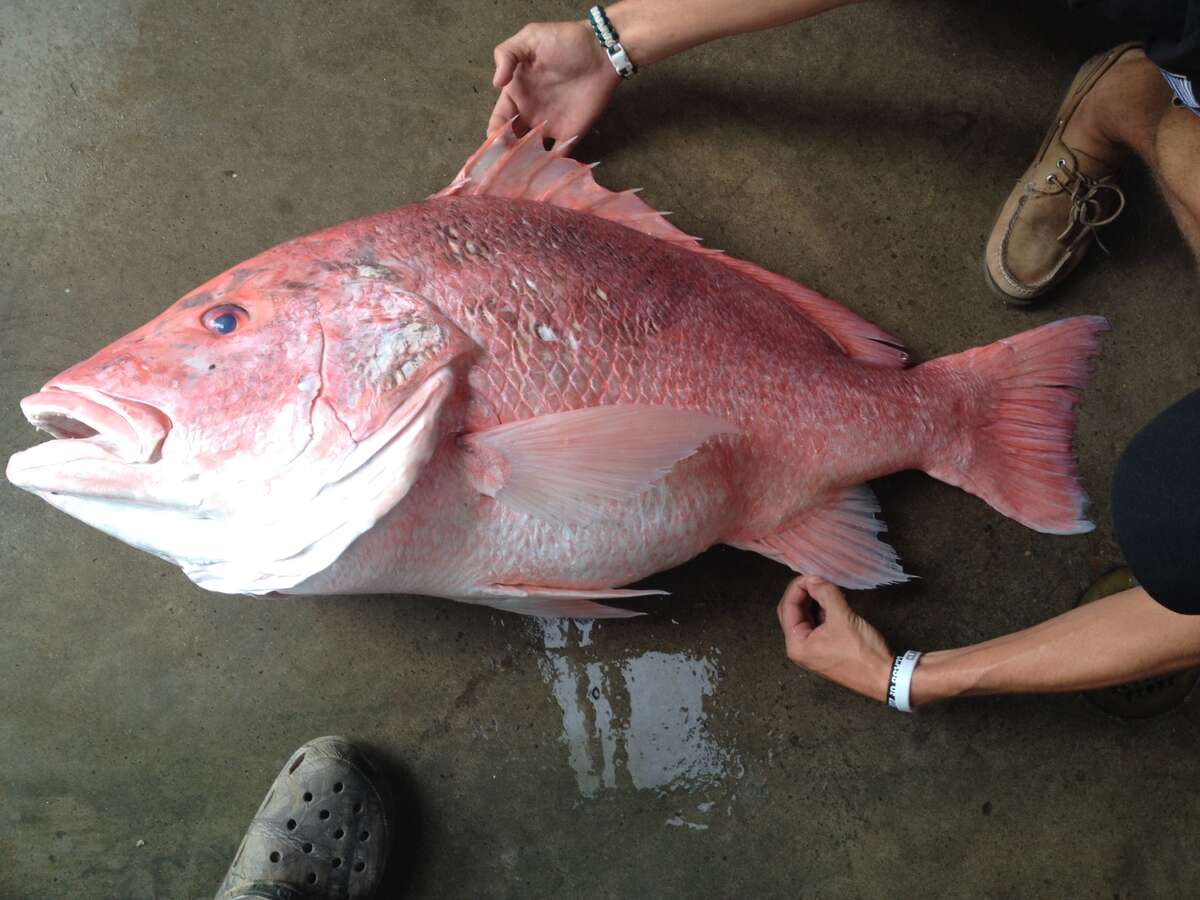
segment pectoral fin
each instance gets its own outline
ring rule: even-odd
[[[468,465],[477,489],[509,507],[534,517],[568,523],[585,523],[599,516],[605,503],[631,500],[666,475],[677,462],[693,454],[704,442],[717,435],[737,433],[736,426],[704,412],[633,404],[587,408],[518,421],[466,436],[463,447],[475,456]]]

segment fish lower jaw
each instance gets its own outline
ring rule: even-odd
[[[104,443],[91,439],[74,438],[47,441],[12,455],[6,467],[6,478],[14,486],[38,495],[55,505],[53,498],[67,497],[110,504],[133,504],[148,508],[157,507],[191,515],[203,515],[204,504],[198,487],[163,473],[159,463],[129,463]]]
[[[86,438],[56,438],[11,455],[6,468],[6,477],[14,486],[33,491],[53,492],[73,486],[81,486],[79,477],[63,478],[63,467],[88,461],[116,462],[117,458],[107,446]]]

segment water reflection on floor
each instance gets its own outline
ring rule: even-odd
[[[531,622],[545,649],[537,664],[562,712],[563,742],[582,797],[593,798],[605,791],[631,787],[638,790],[695,791],[741,776],[741,764],[736,749],[722,745],[708,727],[713,699],[719,680],[719,668],[709,657],[695,653],[650,651],[622,658],[598,660],[591,648],[592,621],[540,618]],[[682,819],[667,824],[703,828]]]

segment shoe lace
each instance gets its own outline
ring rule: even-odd
[[[1093,238],[1105,253],[1110,252],[1100,239],[1097,229],[1114,221],[1121,213],[1125,207],[1126,198],[1119,186],[1110,182],[1092,177],[1080,171],[1064,158],[1059,158],[1056,165],[1063,177],[1056,171],[1045,178],[1047,182],[1070,194],[1071,203],[1068,222],[1057,240],[1063,241],[1077,225],[1090,231]],[[1104,191],[1115,193],[1116,207],[1109,214],[1104,213]]]

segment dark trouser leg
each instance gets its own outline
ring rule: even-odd
[[[1138,581],[1155,600],[1176,612],[1200,615],[1200,391],[1195,391],[1162,412],[1134,436],[1120,459],[1113,479],[1112,502],[1114,522],[1122,551]]]

